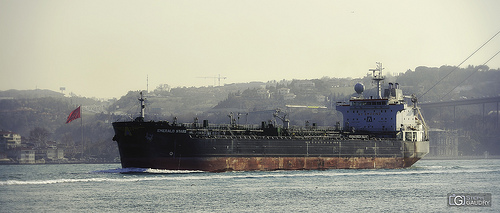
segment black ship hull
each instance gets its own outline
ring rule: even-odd
[[[403,93],[398,84],[389,83],[389,87],[384,90],[384,96],[381,95],[381,83],[384,79],[382,64],[377,62],[377,69],[371,69],[373,78],[377,85],[378,95],[374,98],[363,98],[364,85],[359,83],[354,86],[358,97],[351,97],[348,103],[338,102],[335,109],[343,114],[343,126],[338,122],[336,126],[320,128],[315,125],[290,128],[286,113],[277,108],[273,118],[278,118],[283,122],[283,127],[277,127],[275,122],[262,122],[261,127],[237,125],[233,113],[228,114],[232,122],[228,125],[210,125],[206,119],[201,126],[196,118],[192,124],[178,124],[175,118],[172,125],[167,122],[144,122],[144,99],[141,92],[141,116],[130,122],[113,122],[115,133],[113,140],[117,141],[123,167],[155,168],[177,170],[229,171],[271,170],[326,169],[353,169],[402,168],[411,166],[429,152],[429,142],[426,124],[417,105],[417,96],[411,95],[412,108],[407,105]]]
[[[243,131],[232,130],[228,127],[223,131],[216,131],[206,128],[191,129],[184,126],[175,126],[160,122],[114,122],[113,126],[115,130],[114,140],[118,143],[121,159],[122,167],[150,168],[176,170],[198,170],[215,172],[230,171],[275,170],[326,169],[357,169],[400,168],[409,167],[426,154],[425,145],[429,146],[427,141],[415,142],[404,141],[394,138],[374,138],[367,135],[358,135],[324,134],[291,134],[287,136],[255,134],[249,130]]]

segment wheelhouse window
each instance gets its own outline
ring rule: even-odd
[[[407,141],[417,141],[417,137],[418,133],[416,132],[404,132],[404,137],[405,135],[404,140]]]
[[[407,132],[403,133],[405,134],[405,141],[412,141],[413,133],[414,132]]]
[[[378,106],[387,105],[387,101],[385,100],[382,100],[378,101],[354,101],[350,102],[350,105],[353,106],[366,106],[364,105],[371,106]]]

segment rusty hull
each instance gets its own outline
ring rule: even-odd
[[[158,169],[179,170],[198,170],[212,172],[239,171],[260,171],[283,170],[315,170],[338,169],[392,169],[409,167],[420,159],[395,157],[390,158],[378,157],[303,157],[200,157],[196,158],[167,158],[141,159],[137,158],[131,159],[122,159],[122,165],[124,168],[131,167],[146,167]]]

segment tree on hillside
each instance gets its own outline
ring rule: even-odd
[[[36,127],[31,131],[30,132],[30,140],[36,144],[36,146],[41,146],[45,147],[46,145],[47,140],[50,134],[48,130],[46,128],[42,127]]]

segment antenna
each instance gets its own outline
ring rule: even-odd
[[[381,62],[376,62],[377,66],[378,67],[374,69],[370,69],[368,70],[373,72],[373,76],[372,80],[377,84],[378,98],[379,99],[381,99],[382,98],[381,93],[381,83],[379,83],[385,79],[385,76],[382,75],[382,70],[384,69]]]

